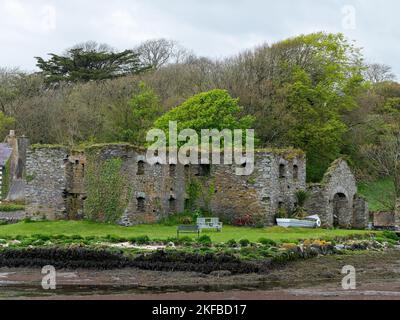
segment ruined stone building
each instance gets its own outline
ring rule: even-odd
[[[8,137],[8,145],[16,155],[13,164],[17,163],[17,169],[13,167],[12,172],[11,185],[18,184],[20,190],[22,178],[27,217],[40,217],[44,216],[49,219],[79,219],[83,217],[86,197],[85,171],[92,160],[101,162],[114,158],[122,159],[122,173],[126,178],[132,191],[126,208],[120,223],[126,225],[155,222],[170,214],[183,212],[193,201],[229,223],[249,215],[258,225],[275,225],[275,216],[279,208],[283,208],[290,212],[296,205],[296,191],[309,189],[311,196],[306,206],[310,214],[319,214],[325,227],[335,226],[365,228],[368,222],[368,209],[364,200],[358,196],[354,177],[346,163],[342,160],[336,161],[327,173],[322,183],[318,185],[306,186],[306,158],[302,151],[293,149],[281,150],[258,150],[255,155],[255,171],[249,176],[239,176],[235,174],[236,165],[149,165],[146,161],[145,150],[126,144],[114,144],[93,146],[82,150],[74,150],[61,146],[37,146],[27,147],[27,138]],[[194,182],[201,186],[198,198],[191,200],[189,188]],[[87,154],[95,154],[94,159]]]

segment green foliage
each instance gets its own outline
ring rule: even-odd
[[[231,239],[227,241],[226,244],[228,247],[234,248],[238,246],[238,243],[235,241],[237,240]]]
[[[394,186],[393,179],[389,178],[385,178],[374,181],[360,183],[358,186],[359,193],[367,199],[370,210],[374,212],[385,211],[390,211],[394,209],[395,203],[395,190]]]
[[[85,181],[87,193],[87,199],[85,202],[85,216],[90,220],[100,222],[115,223],[121,218],[128,203],[129,196],[131,191],[128,187],[127,179],[121,170],[122,168],[122,160],[115,158],[103,162],[93,157],[88,162]]]
[[[277,213],[275,217],[278,219],[284,219],[289,217],[289,215],[286,209],[284,208],[279,208],[277,211]]]
[[[132,243],[139,245],[144,245],[150,243],[151,240],[150,239],[148,236],[141,236],[137,237],[131,238],[128,240]]]
[[[277,244],[276,242],[270,239],[265,238],[261,238],[257,241],[260,243],[266,246],[276,246]]]
[[[121,108],[117,105],[114,106],[116,112],[112,115],[113,119],[113,126],[116,133],[113,139],[117,141],[125,141],[140,146],[145,145],[147,131],[152,128],[154,122],[162,113],[162,109],[159,97],[155,94],[154,90],[147,86],[144,82],[140,82],[128,103],[128,107]]]
[[[168,135],[169,121],[176,121],[178,126],[178,132],[185,129],[193,129],[200,135],[202,129],[217,129],[221,131],[224,129],[250,129],[256,119],[252,116],[241,116],[243,108],[239,106],[238,100],[231,97],[227,91],[217,89],[211,91],[198,94],[190,98],[181,105],[171,110],[156,120],[154,124],[155,128],[162,129]]]
[[[247,247],[252,243],[247,239],[241,239],[240,241],[239,239],[239,243],[241,247]]]
[[[283,58],[280,62],[285,77],[281,79],[279,92],[285,100],[287,113],[284,126],[288,128],[284,138],[289,144],[306,151],[308,163],[307,167],[308,179],[312,181],[319,181],[332,161],[339,157],[343,146],[343,136],[348,129],[342,118],[342,112],[357,107],[355,97],[362,88],[361,63],[361,56],[358,50],[344,38],[343,34],[334,34],[316,33],[308,35],[304,35],[283,41],[273,46],[272,50],[277,52],[278,56]],[[307,55],[306,61],[298,58],[303,55]]]
[[[89,241],[106,242],[105,239],[110,235],[118,235],[118,240],[125,242],[133,238],[148,236],[151,239],[157,239],[166,243],[170,241],[176,242],[176,233],[177,229],[176,225],[172,226],[166,226],[158,224],[150,225],[139,225],[131,227],[126,227],[110,224],[96,223],[88,221],[54,221],[50,222],[21,223],[0,226],[0,239],[21,240],[25,238],[30,237],[34,234],[41,234],[50,236],[52,241],[55,239],[70,239],[71,236],[78,235]],[[261,237],[265,237],[279,243],[293,243],[300,239],[324,239],[328,240],[355,239],[369,239],[374,235],[379,236],[382,232],[376,232],[357,230],[347,230],[333,229],[335,230],[293,228],[289,229],[274,227],[260,229],[237,227],[227,225],[223,227],[223,232],[213,232],[205,235],[211,238],[213,243],[225,243],[231,239],[238,241],[241,239],[247,239],[252,242],[257,242]]]
[[[307,214],[307,213],[304,207],[306,202],[309,197],[309,193],[307,191],[303,190],[298,190],[295,194],[296,201],[297,203],[292,215],[295,218],[304,218]]]
[[[3,142],[4,139],[8,134],[11,129],[14,129],[16,121],[15,118],[6,115],[2,112],[0,112],[0,138]]]
[[[186,210],[194,210],[197,203],[202,193],[202,188],[201,184],[198,179],[191,179],[186,189],[186,194],[187,192],[188,197],[186,201]]]
[[[11,164],[10,159],[8,159],[3,170],[2,177],[2,184],[1,191],[2,199],[6,199],[8,195],[10,187],[10,178],[11,180],[10,173],[10,166]]]
[[[394,232],[388,231],[384,231],[383,233],[383,237],[396,241],[400,241],[400,237]]]
[[[202,215],[202,216],[206,215],[211,214],[211,210],[210,206],[212,200],[215,195],[215,186],[214,182],[207,177],[191,177],[190,181],[186,189],[188,197],[185,204],[185,210],[196,211]]]
[[[68,81],[75,82],[80,81],[101,80],[115,78],[142,72],[148,68],[142,66],[137,54],[131,50],[127,50],[115,53],[108,51],[85,50],[84,48],[77,48],[68,50],[67,55],[62,55],[50,54],[51,58],[47,61],[40,57],[36,57],[37,61],[37,66],[41,69],[47,83],[63,81]]]
[[[185,213],[171,214],[163,218],[158,222],[161,224],[166,226],[187,225],[193,224],[197,219],[197,214],[194,212],[183,212]]]
[[[309,193],[307,191],[303,190],[298,190],[295,194],[296,201],[298,206],[300,207],[304,207],[306,202],[309,197]]]
[[[203,235],[198,239],[198,243],[199,243],[203,245],[208,246],[212,244],[212,242],[211,238],[207,235]]]
[[[3,203],[1,204],[0,205],[0,212],[8,212],[23,211],[25,210],[25,206],[23,205],[8,203]]]

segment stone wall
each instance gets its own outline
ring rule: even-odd
[[[395,224],[396,226],[395,219],[395,214],[392,212],[375,212],[373,216],[374,219],[373,224],[375,228],[382,229],[395,229]]]
[[[362,197],[358,195],[356,195],[354,199],[354,201],[353,205],[354,211],[353,210],[354,216],[353,227],[359,229],[365,229],[368,227],[369,223],[369,219],[370,217],[368,204],[365,198]]]
[[[68,155],[68,149],[61,147],[45,147],[29,149],[27,154],[26,169],[26,184],[25,191],[26,209],[27,215],[33,217],[38,216],[40,217],[45,216],[49,219],[54,219],[67,218],[66,205],[64,196],[67,184],[65,168],[65,160]]]
[[[94,159],[104,161],[113,158],[118,158],[123,160],[123,166],[122,170],[129,182],[129,186],[132,191],[131,198],[123,216],[121,220],[121,224],[126,225],[131,225],[141,223],[150,223],[155,222],[168,215],[184,211],[185,195],[185,179],[184,166],[180,165],[173,166],[160,164],[150,165],[145,161],[145,151],[130,145],[109,145],[104,147],[94,148],[87,151],[94,155]]]
[[[131,192],[127,207],[120,221],[122,225],[130,225],[155,222],[171,214],[184,212],[186,203],[196,202],[197,206],[210,210],[215,216],[232,223],[249,215],[255,224],[274,225],[276,212],[280,209],[286,209],[289,213],[296,205],[296,191],[306,189],[306,161],[303,152],[295,150],[268,150],[258,151],[255,156],[255,170],[250,176],[240,176],[235,174],[236,165],[175,165],[147,164],[145,157],[145,150],[126,144],[93,146],[79,151],[72,151],[62,147],[46,147],[29,149],[26,164],[26,206],[28,215],[45,215],[50,219],[81,219],[84,215],[86,196],[86,167],[113,158],[119,158],[123,162],[122,171],[128,182]],[[306,205],[307,212],[320,216],[324,227],[330,228],[334,226],[364,228],[368,225],[368,206],[364,199],[356,196],[357,190],[354,177],[345,161],[337,159],[329,169],[321,184],[314,184],[307,187],[310,195]],[[188,188],[195,182],[201,185],[201,194],[198,199],[190,199]]]
[[[369,216],[368,205],[365,200],[357,195],[357,190],[356,181],[354,175],[345,160],[338,159],[330,167],[324,177],[321,184],[313,184],[309,185],[308,189],[310,196],[306,204],[307,211],[311,214],[317,214],[321,217],[322,226],[328,228],[334,227],[351,228],[364,228],[368,226]]]
[[[280,207],[284,208],[288,211],[292,210],[295,204],[295,192],[306,188],[306,180],[305,173],[306,171],[305,158],[302,152],[288,155],[261,151],[256,153],[255,160],[255,169],[253,174],[249,176],[241,176],[235,175],[235,165],[231,166],[222,165],[218,166],[212,166],[212,170],[210,178],[213,182],[215,186],[215,196],[212,198],[211,207],[213,213],[230,222],[234,222],[238,218],[248,215],[252,216],[255,222],[261,223],[265,225],[275,225],[275,215]]]

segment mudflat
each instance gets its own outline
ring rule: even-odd
[[[0,268],[0,299],[74,299],[110,299],[137,300],[144,299],[148,300],[157,299],[167,300],[172,299],[187,300],[262,299],[268,300],[285,299],[331,299],[393,299],[400,300],[400,250],[389,250],[384,252],[359,252],[348,255],[337,255],[320,257],[308,260],[292,262],[263,274],[232,275],[222,272],[209,275],[187,272],[169,272],[147,271],[135,269],[124,269],[100,271],[86,270],[57,270],[57,290],[43,290],[41,286],[42,276],[40,269],[30,269],[22,268],[18,269]],[[343,291],[341,284],[343,276],[340,271],[347,265],[355,266],[356,272],[357,290]]]

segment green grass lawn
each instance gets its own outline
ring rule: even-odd
[[[104,237],[108,235],[112,235],[122,237],[130,237],[147,236],[151,239],[163,240],[176,237],[176,226],[150,225],[142,225],[131,227],[123,227],[114,225],[102,224],[80,221],[58,221],[56,222],[43,222],[27,223],[23,222],[18,224],[0,226],[0,237],[13,236],[29,236],[34,234],[53,235],[67,235],[65,236],[79,235],[83,237],[91,236]],[[229,226],[225,226],[221,233],[208,230],[202,233],[209,235],[214,242],[225,242],[231,239],[235,239],[237,241],[241,239],[247,239],[253,242],[257,241],[261,238],[267,238],[279,242],[285,242],[293,240],[328,238],[371,233],[370,231],[348,230],[301,229],[300,228],[286,229],[278,227],[264,228],[245,228]],[[187,234],[193,238],[197,235]]]
[[[394,182],[390,179],[382,179],[374,182],[364,183],[360,183],[358,187],[359,189],[359,193],[365,197],[368,201],[369,205],[371,211],[389,211],[391,205],[394,205]]]

